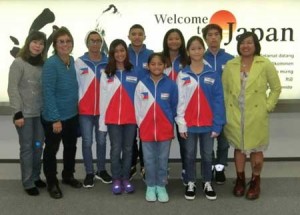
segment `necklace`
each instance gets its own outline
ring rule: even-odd
[[[70,69],[70,58],[69,55],[66,59],[66,57],[64,58],[60,56],[60,58],[68,70]]]

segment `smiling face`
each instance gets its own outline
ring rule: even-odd
[[[203,45],[199,40],[195,39],[196,40],[193,40],[188,48],[188,54],[192,62],[193,61],[201,61],[203,60],[203,56],[205,51],[205,49]]]
[[[57,38],[55,46],[56,51],[58,55],[64,56],[69,55],[72,51],[73,47],[73,43],[71,38],[66,34],[58,37]]]
[[[35,57],[41,54],[43,51],[45,47],[44,46],[44,41],[42,40],[32,40],[29,45],[29,51],[31,56]]]
[[[182,44],[182,42],[180,36],[177,32],[174,32],[170,33],[167,39],[167,45],[170,51],[178,51]]]
[[[160,56],[156,55],[152,57],[152,58],[149,62],[148,66],[152,77],[154,77],[158,78],[162,76],[165,68],[165,64],[161,58]]]
[[[241,56],[245,57],[249,57],[254,55],[255,51],[255,46],[254,41],[252,36],[248,36],[250,37],[247,37],[241,42],[239,47],[239,51],[241,55]]]
[[[140,28],[135,28],[131,29],[129,33],[128,38],[131,42],[132,46],[137,47],[135,48],[140,48],[142,46],[145,39],[146,38],[144,30]]]
[[[120,45],[117,45],[114,51],[114,57],[116,61],[117,65],[123,65],[126,58],[126,49],[122,44],[118,44]]]

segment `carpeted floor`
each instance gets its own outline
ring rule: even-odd
[[[179,163],[171,164],[170,177],[168,188],[170,199],[169,203],[147,203],[144,197],[145,193],[145,186],[139,175],[135,177],[133,181],[137,191],[133,194],[123,194],[119,196],[114,196],[110,190],[110,186],[97,181],[94,188],[90,189],[75,189],[65,185],[61,185],[64,197],[58,200],[51,199],[45,189],[40,190],[41,194],[37,197],[28,196],[23,190],[19,177],[19,164],[0,164],[0,215],[95,215],[170,215],[252,215],[296,215],[300,214],[300,189],[299,162],[266,162],[264,169],[261,186],[262,190],[260,198],[254,201],[250,201],[244,198],[237,198],[232,195],[232,190],[234,182],[234,170],[232,162],[227,169],[227,173],[228,179],[224,185],[214,185],[218,197],[216,201],[210,201],[205,198],[201,189],[200,182],[197,188],[197,195],[195,201],[187,201],[184,197],[184,188],[181,181],[178,177],[180,169]],[[84,176],[82,164],[78,164],[76,176],[82,180]]]

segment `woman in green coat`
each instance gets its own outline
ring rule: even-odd
[[[234,153],[235,165],[237,174],[237,178],[233,193],[237,196],[243,196],[246,188],[245,177],[245,164],[247,155],[250,154],[250,159],[252,171],[252,176],[249,188],[246,195],[247,199],[258,199],[260,192],[260,175],[263,164],[263,151],[267,149],[269,142],[269,119],[268,114],[274,109],[279,97],[281,90],[281,86],[277,71],[272,63],[267,59],[260,55],[261,46],[257,37],[253,32],[246,32],[238,38],[237,49],[239,56],[227,62],[223,72],[222,79],[223,83],[226,111],[227,123],[224,128],[225,134],[230,144],[235,148]]]

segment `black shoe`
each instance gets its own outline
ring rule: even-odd
[[[102,181],[103,183],[107,184],[111,184],[112,182],[112,177],[108,174],[106,170],[102,170],[104,171],[97,172],[95,175],[96,179],[98,179]]]
[[[84,180],[83,185],[84,188],[90,188],[94,187],[94,176],[95,178],[94,174],[87,174]]]
[[[202,183],[203,187],[203,190],[205,194],[207,199],[210,200],[216,200],[217,198],[217,196],[210,182],[204,182],[206,183]]]
[[[47,185],[45,182],[40,179],[34,182],[34,183],[36,187],[41,188],[45,188]]]
[[[32,196],[36,196],[39,195],[39,190],[35,187],[27,189],[24,190],[26,191],[28,195]]]
[[[130,173],[129,180],[133,180],[132,179],[136,174],[137,173],[136,166],[132,166],[130,170]]]
[[[58,185],[51,185],[53,186],[48,186],[47,190],[48,190],[50,197],[55,199],[59,199],[63,197],[62,193]]]
[[[225,183],[226,179],[224,171],[225,171],[224,165],[218,164],[216,165],[215,166],[215,178],[216,184],[219,184],[220,185]]]
[[[82,187],[82,183],[74,178],[72,176],[71,178],[63,179],[62,182],[64,184],[70,185],[71,187],[76,188],[80,188]]]
[[[194,200],[196,195],[196,186],[194,182],[188,182],[187,186],[186,184],[185,194],[185,198],[188,200]]]

